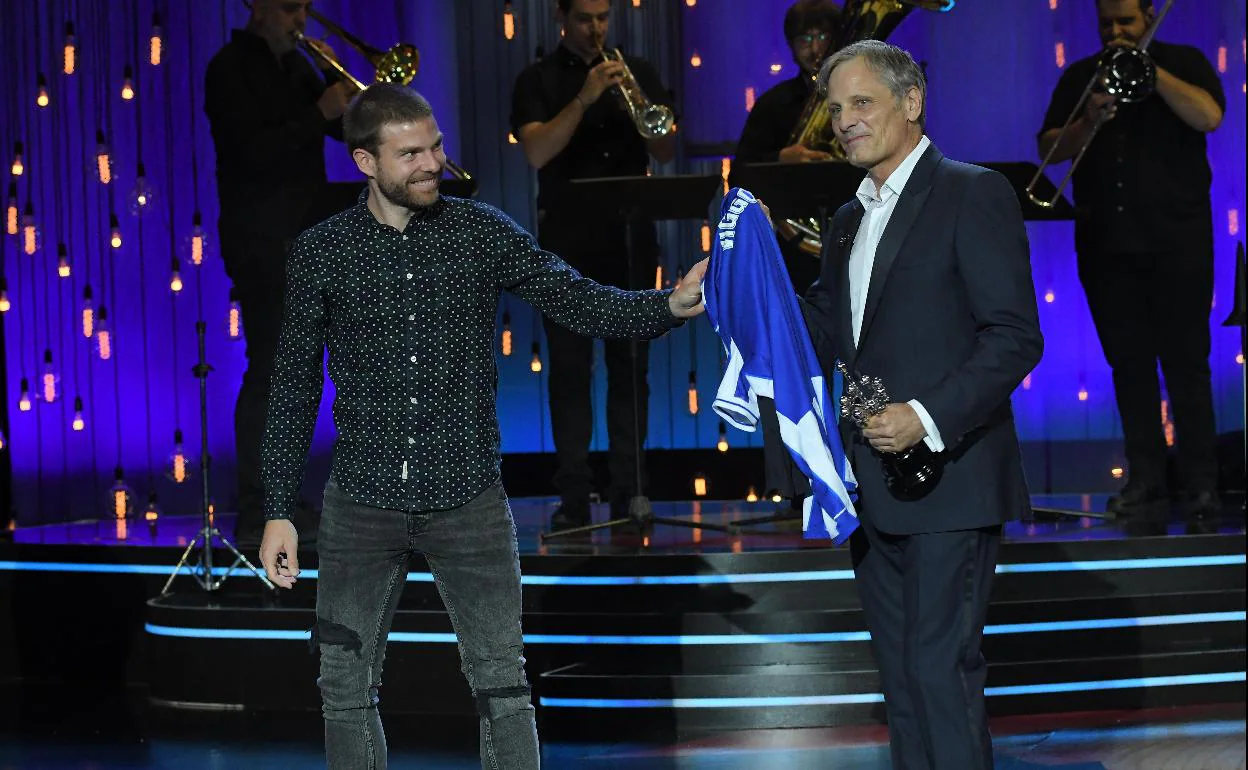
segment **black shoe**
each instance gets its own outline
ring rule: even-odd
[[[1189,495],[1183,502],[1181,506],[1182,515],[1188,519],[1208,519],[1217,518],[1221,513],[1222,508],[1221,501],[1216,491],[1210,490],[1205,490]]]
[[[1140,484],[1128,483],[1119,494],[1108,498],[1105,511],[1113,517],[1136,518],[1157,518],[1167,516],[1169,507],[1169,497],[1165,489]]]
[[[591,521],[591,513],[588,499],[572,501],[563,501],[558,509],[552,514],[550,524],[550,531],[554,532],[588,525]]]

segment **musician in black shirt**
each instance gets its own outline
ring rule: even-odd
[[[1128,484],[1107,506],[1112,513],[1157,521],[1168,514],[1169,502],[1158,362],[1164,375],[1175,426],[1181,480],[1187,494],[1183,507],[1190,514],[1204,514],[1218,511],[1215,421],[1211,389],[1209,322],[1213,292],[1213,230],[1209,192],[1212,175],[1206,153],[1206,134],[1219,127],[1226,101],[1215,69],[1196,48],[1153,41],[1146,52],[1157,66],[1155,92],[1141,102],[1119,103],[1103,92],[1094,91],[1055,149],[1054,162],[1071,159],[1085,144],[1098,117],[1108,118],[1092,141],[1073,178],[1079,275],[1106,359],[1112,370],[1129,471]],[[1037,141],[1042,158],[1055,145],[1060,131],[1096,71],[1099,54],[1073,63],[1058,82]],[[1099,32],[1105,47],[1137,45],[1155,16],[1153,0],[1098,0]]]
[[[341,119],[350,96],[349,83],[328,82],[297,49],[292,33],[305,27],[310,0],[254,0],[247,27],[233,31],[230,41],[209,61],[205,85],[205,110],[210,123],[217,162],[216,174],[220,206],[219,233],[222,258],[241,309],[248,362],[235,407],[235,429],[239,510],[235,538],[245,545],[259,544],[263,528],[263,487],[260,477],[260,444],[264,427],[286,283],[286,257],[289,246],[302,230],[314,223],[314,209],[327,185],[322,148],[325,135],[341,140]],[[315,525],[301,520],[301,530],[312,536],[305,544],[314,542]]]
[[[774,86],[759,97],[748,116],[737,145],[734,161],[737,165],[781,162],[792,163],[829,160],[831,156],[824,151],[789,142],[814,88],[814,77],[820,64],[828,53],[837,30],[839,13],[830,0],[801,0],[789,8],[785,15],[783,27],[785,37],[799,70],[797,75]],[[781,250],[796,291],[802,294],[818,276],[820,265],[817,256],[801,252],[795,240],[781,240]]]
[[[656,139],[643,139],[617,92],[625,69],[618,61],[604,61],[599,49],[608,34],[611,0],[557,0],[557,14],[565,33],[558,48],[520,73],[514,86],[511,124],[530,164],[538,170],[538,238],[543,248],[559,254],[583,275],[604,284],[633,289],[654,288],[659,246],[653,222],[637,222],[631,234],[634,251],[631,275],[625,248],[625,223],[618,213],[605,211],[586,216],[571,204],[567,181],[582,178],[645,175],[651,157],[663,163],[675,157],[675,132]],[[554,481],[562,502],[552,519],[552,530],[589,523],[593,478],[587,461],[593,423],[590,395],[593,342],[546,319],[544,325],[549,350],[551,427],[559,462]],[[609,340],[603,342],[608,379],[607,412],[610,480],[607,492],[614,516],[626,513],[628,499],[636,494],[634,446],[644,446],[648,412],[648,344]],[[671,106],[671,98],[653,67],[643,60],[626,55],[625,62],[648,101]],[[634,430],[634,388],[637,392],[639,436]],[[631,344],[637,345],[636,372],[632,368]]]

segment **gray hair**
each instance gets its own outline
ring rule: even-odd
[[[828,58],[821,67],[816,81],[820,93],[826,95],[830,77],[833,70],[853,59],[861,56],[869,69],[879,77],[893,95],[898,104],[913,87],[920,91],[921,103],[918,121],[920,129],[924,129],[926,114],[926,81],[923,72],[906,50],[879,40],[868,39],[855,42],[841,49]]]

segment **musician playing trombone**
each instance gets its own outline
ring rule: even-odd
[[[511,125],[530,165],[538,170],[538,237],[543,248],[559,254],[586,277],[602,283],[632,289],[655,288],[658,244],[653,222],[638,222],[632,233],[634,252],[630,274],[623,219],[612,211],[586,217],[570,209],[565,191],[569,179],[646,175],[651,157],[663,164],[675,156],[675,132],[670,128],[647,137],[619,94],[625,88],[633,104],[671,105],[671,95],[650,63],[632,56],[616,61],[613,50],[604,48],[610,27],[611,0],[558,0],[556,14],[565,34],[558,48],[521,72],[514,86]],[[583,525],[590,522],[590,497],[595,487],[587,458],[593,426],[590,391],[594,341],[564,329],[547,319],[544,323],[549,352],[551,425],[558,463],[554,481],[562,503],[551,519],[552,531]],[[634,374],[629,341],[604,341],[608,383],[607,405],[609,486],[606,490],[614,516],[627,515],[628,500],[636,494],[635,447],[644,445],[647,421],[648,345],[637,342],[637,370]],[[634,387],[637,391],[639,434],[634,432]]]
[[[266,416],[286,282],[286,254],[295,237],[318,218],[314,209],[327,184],[323,153],[325,136],[342,140],[342,120],[351,91],[331,73],[320,74],[296,49],[294,33],[304,31],[311,0],[253,0],[246,28],[233,30],[231,39],[209,62],[205,77],[205,108],[214,143],[220,211],[218,226],[221,257],[242,311],[247,367],[239,390],[234,415],[239,512],[234,533],[238,546],[259,546],[264,526],[260,447]],[[300,507],[296,520],[307,546],[315,543],[316,521],[309,508]]]
[[[1041,157],[1052,149],[1055,163],[1073,158],[1089,144],[1072,177],[1076,213],[1075,235],[1079,274],[1103,351],[1111,368],[1124,437],[1129,481],[1108,504],[1108,511],[1153,527],[1169,518],[1170,490],[1167,481],[1167,446],[1163,430],[1158,362],[1164,375],[1177,438],[1178,469],[1185,494],[1181,508],[1189,516],[1218,512],[1216,439],[1209,359],[1211,345],[1209,323],[1213,290],[1213,235],[1210,197],[1211,171],[1206,152],[1206,134],[1219,127],[1226,101],[1214,67],[1197,48],[1152,40],[1145,53],[1156,65],[1155,91],[1140,102],[1122,103],[1095,87],[1080,111],[1078,102],[1097,71],[1100,53],[1075,62],[1061,75],[1037,139]],[[1156,17],[1153,0],[1097,0],[1099,32],[1105,48],[1137,46]]]

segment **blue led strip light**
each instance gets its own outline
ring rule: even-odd
[[[678,575],[614,576],[568,576],[527,574],[522,576],[523,585],[558,586],[637,586],[660,585],[706,585],[834,581],[853,580],[853,570],[816,570],[759,573]],[[1244,553],[1206,556],[1169,557],[1081,561],[1001,564],[995,569],[998,574],[1081,572],[1101,570],[1158,569],[1242,565],[1247,562]],[[50,562],[0,561],[0,571],[25,571],[169,575],[171,566],[153,565]],[[432,574],[426,572],[412,572],[407,574],[407,582],[433,582]],[[314,580],[318,578],[317,569],[301,570],[300,578]],[[233,575],[246,577],[252,573],[244,568],[233,568]],[[225,575],[229,568],[218,567],[213,569],[214,575]]]
[[[609,699],[541,697],[538,703],[547,708],[596,708],[631,709],[652,708],[669,709],[692,708],[747,708],[825,705],[842,705],[883,702],[882,693],[859,693],[810,696],[734,697],[657,699]],[[1065,682],[985,688],[985,696],[992,697],[1082,692],[1112,689],[1126,689],[1245,682],[1245,671],[1202,674],[1149,677],[1111,680]]]
[[[524,634],[525,644],[658,646],[749,645],[807,643],[840,643],[869,641],[871,635],[866,631],[760,634],[657,635]],[[1043,622],[986,626],[984,634],[989,635],[1033,633],[1226,622],[1245,622],[1247,613],[1240,611],[1227,612]],[[277,631],[269,629],[236,629],[175,627],[148,623],[145,627],[150,634],[188,638],[242,639],[308,639],[308,631]],[[391,642],[454,643],[456,638],[450,633],[392,632],[388,635]]]

